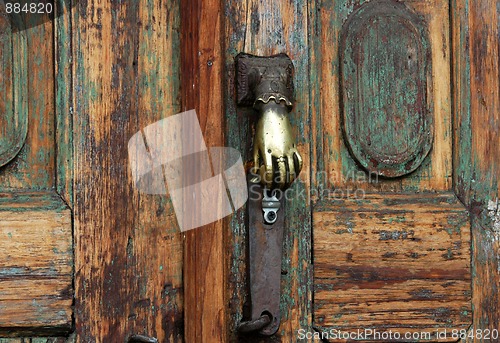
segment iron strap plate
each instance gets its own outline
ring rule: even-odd
[[[249,274],[251,313],[251,321],[242,324],[240,330],[254,322],[263,322],[262,317],[266,315],[270,317],[270,322],[258,331],[261,335],[269,336],[273,335],[278,330],[280,323],[280,294],[281,268],[283,237],[284,219],[284,196],[279,199],[280,204],[276,220],[272,225],[265,224],[262,204],[264,188],[258,183],[253,183],[249,180],[249,193],[250,197],[247,205],[249,225]]]

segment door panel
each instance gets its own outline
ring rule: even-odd
[[[315,92],[317,111],[313,111],[313,139],[318,150],[313,150],[312,181],[317,191],[313,213],[314,289],[314,322],[319,326],[349,331],[366,328],[404,332],[414,330],[445,328],[465,329],[472,323],[470,273],[470,225],[466,209],[451,192],[453,169],[452,161],[451,62],[449,3],[445,1],[429,1],[381,2],[321,1],[317,3],[316,19],[318,23],[313,52],[318,75]],[[395,20],[408,31],[401,29],[396,37],[390,23]],[[371,113],[379,113],[369,120],[363,118]],[[402,106],[408,110],[407,116],[402,111]]]
[[[465,329],[471,324],[470,224],[468,214],[453,193],[427,194],[381,194],[368,194],[363,198],[348,197],[332,202],[316,203],[314,215],[314,275],[315,279],[314,304],[315,323],[324,327],[335,328],[345,332],[355,332],[359,329],[376,329],[400,332],[402,337],[407,332],[430,332],[434,338],[437,328]]]
[[[425,24],[431,51],[432,77],[429,81],[427,90],[434,123],[434,138],[431,152],[417,171],[405,177],[385,180],[379,182],[367,182],[370,178],[351,155],[343,137],[341,119],[343,115],[340,88],[340,41],[343,22],[354,12],[361,2],[343,1],[324,1],[317,4],[316,18],[317,23],[314,42],[313,54],[318,75],[314,90],[313,130],[312,135],[317,148],[313,153],[313,183],[318,187],[335,187],[348,190],[360,189],[371,192],[380,191],[421,191],[450,190],[452,171],[452,131],[450,77],[449,12],[448,1],[405,1],[407,6],[421,17]],[[380,94],[374,96],[378,100],[386,96],[381,88]],[[389,53],[391,47],[380,47]],[[377,175],[370,175],[374,181],[378,180]],[[367,98],[371,94],[364,94]]]
[[[56,155],[57,144],[69,146],[71,131],[66,125],[71,117],[65,112],[65,119],[61,122],[57,116],[58,111],[54,91],[54,25],[47,17],[35,24],[26,18],[25,25],[31,28],[11,27],[10,20],[1,15],[1,56],[2,80],[0,102],[0,120],[2,124],[0,166],[0,336],[7,336],[67,334],[73,326],[73,255],[70,198],[57,193],[58,184],[67,178],[67,170],[56,168],[60,160],[70,163],[71,157],[68,150],[61,149]],[[56,130],[56,126],[67,135],[64,141]]]
[[[73,280],[73,259],[71,211],[56,193],[18,193],[0,193],[0,335],[36,334],[67,333],[72,328]]]

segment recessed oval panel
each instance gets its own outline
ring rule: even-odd
[[[369,172],[388,177],[398,177],[410,173],[419,167],[431,149],[433,136],[432,103],[430,96],[430,52],[426,29],[418,16],[401,3],[393,1],[381,0],[366,3],[353,13],[343,26],[341,40],[341,88],[343,100],[343,128],[345,140],[352,155]]]
[[[10,20],[4,16],[0,16],[0,166],[5,165],[17,155],[23,146],[27,135],[28,126],[27,99],[27,75],[26,40],[23,31],[12,30]]]

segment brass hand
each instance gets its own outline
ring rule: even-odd
[[[266,187],[270,189],[274,188],[285,189],[289,187],[297,177],[301,170],[303,163],[302,159],[297,149],[292,134],[292,129],[289,121],[287,117],[288,113],[287,105],[281,100],[279,104],[275,102],[274,98],[270,98],[268,103],[257,101],[255,108],[262,114],[257,124],[253,148],[253,154],[254,164],[261,179],[261,183]]]

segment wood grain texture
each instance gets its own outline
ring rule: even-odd
[[[473,202],[481,204],[482,216],[486,223],[490,219],[486,210],[490,201],[497,201],[499,197],[500,183],[500,98],[500,42],[499,38],[500,30],[500,9],[497,1],[484,1],[471,2],[470,7],[469,25],[470,29],[469,45],[470,49],[471,125],[473,131],[471,145],[472,164],[474,168],[473,174],[477,175],[471,188]],[[479,205],[474,203],[473,208]],[[490,227],[489,223],[485,226]]]
[[[218,0],[181,1],[181,54],[182,106],[183,110],[196,109],[207,147],[224,145],[223,93],[222,88],[223,83],[222,14],[222,1]],[[227,225],[223,219],[219,221],[185,233],[184,253],[185,321],[184,325],[186,342],[225,342],[227,335],[227,302],[226,298],[227,276],[227,267],[226,258],[228,251],[226,245]]]
[[[28,116],[27,103],[26,99],[27,91],[27,38],[24,32],[17,31],[12,27],[8,17],[2,15],[0,19],[0,46],[1,50],[0,65],[0,167],[11,161],[19,153],[25,142],[28,129]]]
[[[75,315],[77,342],[125,342],[131,334],[140,334],[156,338],[161,342],[183,342],[182,237],[178,229],[170,200],[166,195],[147,195],[139,193],[134,187],[128,162],[127,145],[131,136],[146,126],[180,111],[179,94],[179,1],[152,1],[115,2],[91,0],[78,2],[72,11],[73,85],[74,129],[75,224],[76,292]]]
[[[227,1],[224,8],[225,18],[225,45],[226,85],[225,92],[227,145],[236,148],[242,152],[244,160],[250,160],[254,124],[258,115],[252,108],[236,107],[234,58],[238,53],[243,52],[263,56],[286,53],[294,63],[295,71],[294,79],[295,97],[294,109],[289,116],[299,151],[304,159],[304,166],[298,181],[292,186],[290,199],[286,205],[281,288],[281,309],[282,323],[276,336],[261,340],[269,342],[297,342],[297,329],[302,328],[312,330],[311,293],[312,288],[310,207],[307,200],[309,172],[309,96],[308,3],[304,1],[250,1]],[[247,256],[245,216],[245,209],[241,209],[231,219],[231,231],[228,238],[230,257],[229,262],[230,274],[229,278],[228,297],[232,316],[229,324],[230,341],[242,341],[246,338],[236,336],[236,328],[242,317],[242,312],[247,295],[246,260]]]
[[[314,1],[311,10],[311,59],[312,125],[312,182],[315,187],[351,189],[363,189],[370,191],[450,190],[452,178],[452,134],[450,76],[449,7],[446,1],[435,0],[431,1],[401,1],[421,18],[429,35],[433,78],[429,88],[433,92],[428,96],[432,101],[433,114],[435,124],[433,146],[432,150],[421,166],[408,177],[389,180],[379,178],[375,175],[368,175],[361,169],[350,155],[342,136],[341,125],[339,78],[339,46],[341,29],[344,22],[364,1]]]
[[[72,207],[73,203],[73,106],[72,102],[73,96],[73,76],[72,72],[73,55],[71,31],[72,31],[71,11],[72,5],[71,0],[58,0],[54,2],[56,14],[54,21],[54,35],[55,47],[54,51],[55,85],[55,115],[56,119],[55,128],[56,152],[56,187],[57,191],[66,202]]]
[[[500,300],[498,296],[498,290],[500,286],[500,272],[499,268],[500,254],[499,246],[500,236],[500,206],[499,202],[500,156],[500,73],[499,57],[500,10],[496,1],[479,1],[471,4],[469,21],[470,33],[471,115],[471,124],[472,130],[471,149],[472,175],[475,182],[471,182],[470,197],[471,210],[477,220],[474,245],[474,265],[477,278],[474,284],[475,329],[495,329],[500,330]],[[480,342],[486,340],[475,339]]]
[[[454,163],[457,169],[455,184],[456,192],[473,213],[481,219],[483,228],[495,229],[488,208],[495,205],[499,196],[500,158],[500,85],[499,46],[498,35],[500,31],[499,9],[495,1],[480,1],[472,3],[458,0],[454,2],[453,17],[455,30],[453,32],[455,50],[454,61],[454,79],[457,85],[454,95],[455,115],[455,143],[457,150]]]
[[[453,29],[452,33],[454,48],[454,81],[456,85],[454,93],[455,121],[455,144],[457,149],[454,159],[456,172],[455,181],[455,191],[472,213],[474,292],[474,330],[500,330],[500,322],[498,290],[500,286],[500,271],[498,267],[500,256],[498,243],[500,239],[499,193],[500,167],[500,70],[499,59],[500,9],[496,1],[482,0],[478,1],[456,0],[453,4]],[[482,342],[487,340],[476,338],[473,342]]]
[[[471,125],[470,60],[469,54],[470,50],[469,43],[469,0],[453,0],[451,3],[451,25],[453,78],[453,82],[455,86],[453,89],[453,98],[454,148],[453,152],[454,176],[454,189],[458,197],[468,206],[470,203],[470,190],[472,178],[472,153],[471,149],[472,129]]]
[[[73,289],[72,285],[73,259],[71,212],[57,194],[49,193],[1,193],[0,198],[0,335],[5,336],[25,334],[55,334],[68,332],[72,326],[72,317]]]
[[[347,331],[369,328],[397,332],[418,331],[434,332],[439,328],[464,329],[471,324],[470,222],[467,212],[453,194],[381,194],[367,194],[365,199],[346,198],[328,202],[321,202],[316,205],[313,218],[314,230],[314,277],[315,281],[314,305],[315,325]]]

